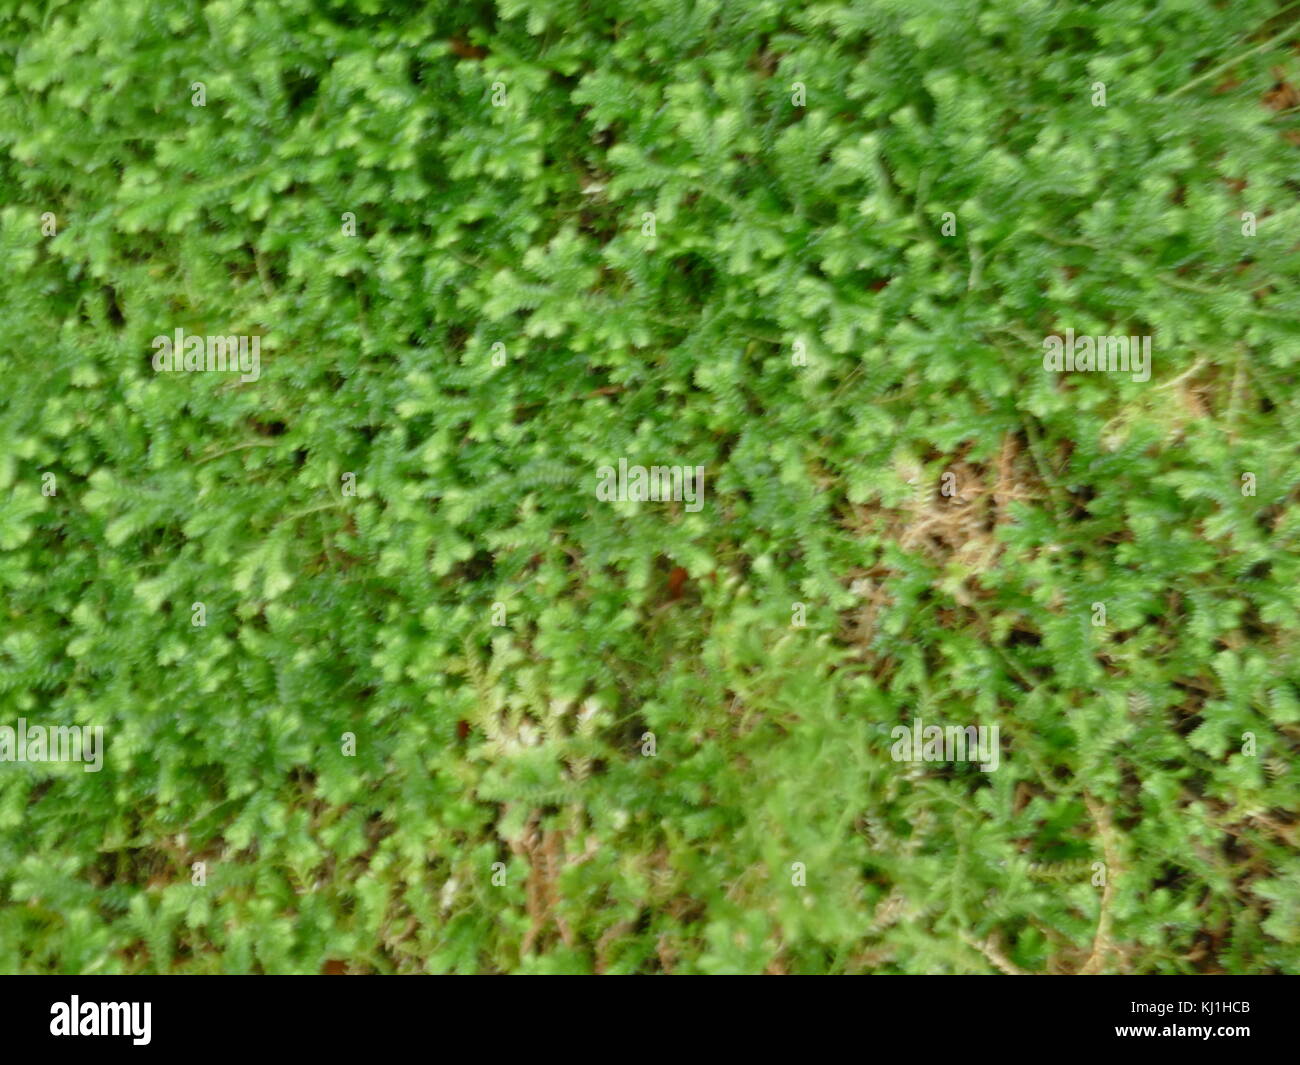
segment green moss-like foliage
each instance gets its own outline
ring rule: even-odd
[[[75,4],[0,3],[0,721],[104,727],[104,766],[0,762],[0,972],[1298,972],[1300,953],[1295,754],[1300,733],[1296,368],[1299,334],[1295,11],[1261,0],[1065,4],[1036,0],[634,0],[437,4],[324,0],[88,0]],[[260,376],[154,372],[151,341],[175,331],[259,338]],[[915,721],[1000,728],[1000,765],[894,761],[890,730]],[[1151,374],[1044,372],[1042,343],[1065,333],[1152,337]],[[599,501],[596,467],[619,462],[705,467],[705,503]]]

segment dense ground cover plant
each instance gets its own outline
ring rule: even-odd
[[[532,2],[0,0],[0,368],[0,720],[104,726],[104,767],[0,762],[0,972],[1296,972],[1300,955],[1295,753],[1300,733],[1296,440],[1298,11],[1275,2],[970,0]],[[1152,336],[1151,376],[1044,372],[1042,339],[1065,332]],[[893,761],[892,728],[916,721],[1001,728],[999,767]],[[705,467],[705,505],[597,500],[596,466],[617,460]],[[260,376],[154,371],[152,338],[175,331],[258,337]]]

